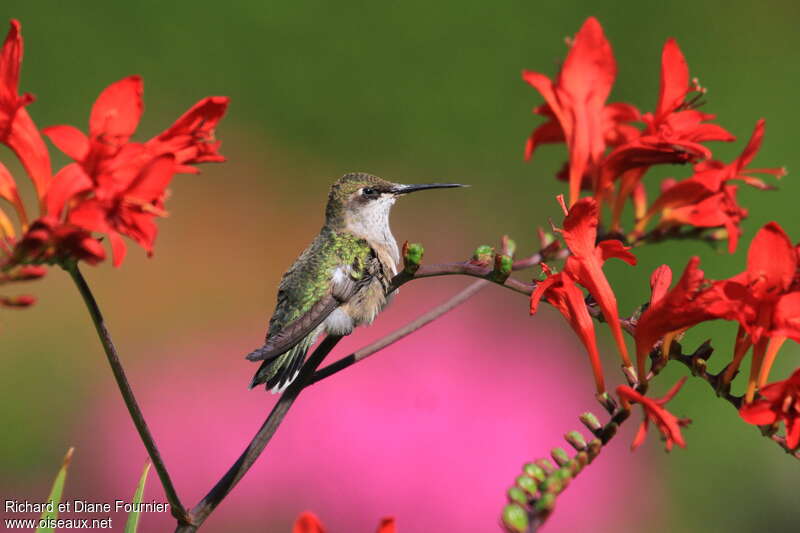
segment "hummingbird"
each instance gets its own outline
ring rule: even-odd
[[[247,355],[247,360],[263,362],[250,383],[250,389],[262,384],[274,394],[283,392],[298,375],[308,351],[320,334],[343,336],[351,333],[356,326],[372,323],[378,314],[390,301],[395,292],[387,295],[392,278],[398,273],[399,248],[389,226],[389,213],[398,197],[417,191],[466,186],[454,183],[404,184],[391,182],[368,173],[346,173],[331,186],[325,213],[325,223],[317,236],[284,274],[279,285],[275,310],[270,320],[264,345]]]

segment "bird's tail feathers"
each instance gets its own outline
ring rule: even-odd
[[[265,384],[265,388],[274,394],[281,393],[296,379],[303,364],[308,350],[316,338],[315,334],[311,333],[287,351],[263,361],[248,387],[251,389],[261,384]],[[250,354],[257,354],[260,350],[256,350]]]

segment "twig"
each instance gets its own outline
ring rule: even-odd
[[[730,384],[722,385],[722,376],[724,369],[715,375],[707,372],[707,360],[711,355],[713,351],[709,341],[704,342],[692,355],[682,354],[682,348],[679,342],[674,341],[670,347],[669,359],[680,362],[689,369],[692,375],[701,379],[707,383],[719,397],[724,399],[738,411],[741,407],[743,398],[732,394],[730,390]],[[756,426],[762,434],[777,444],[788,454],[796,459],[800,459],[800,451],[789,448],[784,437],[776,435],[776,427],[769,425]],[[654,376],[664,367],[654,366]]]
[[[282,395],[259,430],[240,457],[211,490],[191,511],[192,523],[177,526],[176,533],[193,533],[206,519],[249,470],[274,435],[290,408],[301,392],[309,383],[310,379],[325,357],[335,346],[342,337],[330,335],[325,337],[303,366],[298,377]]]
[[[440,305],[436,307],[404,326],[351,354],[344,357],[316,372],[308,385],[314,384],[366,358],[423,327],[467,300],[490,283],[490,279],[482,279],[473,283]],[[491,269],[466,263],[455,263],[447,265],[434,265],[427,267],[422,265],[411,278],[406,274],[400,274],[393,281],[393,287],[397,283],[393,290],[412,279],[453,274],[461,274],[486,278],[491,274]],[[528,257],[515,261],[512,266],[513,271],[523,270],[538,265],[551,256],[542,250]],[[535,288],[534,284],[527,285],[515,280],[510,284],[502,284],[513,290],[527,294]],[[568,254],[568,250],[556,250],[553,259],[564,259]]]
[[[489,280],[479,280],[474,282],[445,302],[402,327],[349,355],[319,370],[313,375],[309,385],[316,383],[362,360],[405,337],[428,324],[453,309],[467,300],[483,288],[489,285]]]
[[[125,374],[123,367],[109,332],[106,327],[102,314],[90,288],[75,262],[62,266],[71,276],[82,297],[91,317],[123,399],[136,428],[162,484],[173,515],[181,524],[189,523],[189,517],[178,496],[165,465]]]

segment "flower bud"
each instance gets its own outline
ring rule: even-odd
[[[532,496],[536,493],[538,489],[536,481],[534,479],[524,475],[516,477],[516,485],[524,490]]]
[[[515,503],[515,502],[521,505],[527,505],[528,501],[528,496],[524,490],[517,486],[513,486],[507,490],[507,496],[510,502]]]
[[[543,481],[547,475],[545,471],[538,465],[534,463],[527,463],[523,468],[524,473],[528,476],[534,479],[538,482]]]
[[[472,263],[486,266],[490,264],[494,255],[494,249],[487,245],[479,245],[475,250],[472,257],[471,261]]]
[[[535,503],[534,507],[537,512],[545,514],[549,513],[554,509],[556,499],[554,494],[549,493],[544,495]]]
[[[558,447],[551,450],[551,455],[555,462],[561,467],[568,463],[570,460],[570,458],[566,451],[562,448]]]
[[[403,246],[404,270],[407,274],[413,274],[418,270],[424,254],[424,249],[421,244],[414,243],[410,244],[406,241]]]
[[[508,531],[515,533],[523,533],[527,530],[529,523],[528,515],[524,508],[515,503],[505,505],[502,515],[502,520],[503,524]]]
[[[567,442],[577,451],[585,450],[586,446],[586,442],[583,436],[579,432],[575,431],[569,431],[564,437]]]
[[[545,471],[548,475],[556,470],[555,466],[547,459],[543,458],[541,459],[537,459],[534,463]]]

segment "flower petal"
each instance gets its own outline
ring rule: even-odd
[[[79,162],[84,160],[88,154],[89,150],[89,141],[85,134],[73,126],[65,125],[46,127],[41,132],[50,139],[59,149],[72,159]]]
[[[295,522],[291,533],[325,533],[325,530],[320,520],[313,513],[306,511],[299,516]]]
[[[143,108],[142,96],[143,92],[143,83],[140,76],[130,76],[111,84],[100,94],[91,111],[89,126],[91,138],[104,138],[109,142],[124,144],[135,131],[139,123]]]
[[[662,52],[660,91],[656,113],[656,121],[661,119],[678,108],[684,101],[689,89],[689,69],[685,58],[674,38],[669,38],[664,45]]]

